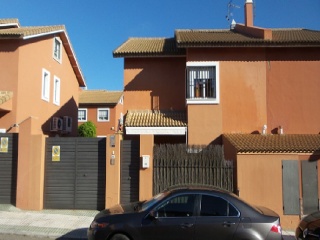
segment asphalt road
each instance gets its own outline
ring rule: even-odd
[[[13,234],[1,234],[0,232],[0,240],[53,240],[57,238],[55,238],[43,237],[33,236],[29,236]],[[70,240],[70,238],[58,238],[56,239],[59,240]],[[71,239],[74,240],[79,240],[75,238],[74,238]],[[83,238],[79,238],[79,239],[83,240]]]
[[[21,235],[5,234],[0,234],[0,240],[54,240],[51,238],[43,237],[27,236]]]

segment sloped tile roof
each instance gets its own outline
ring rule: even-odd
[[[63,45],[66,51],[72,67],[79,83],[80,87],[85,87],[86,85],[85,80],[77,60],[67,33],[66,29],[64,25],[48,26],[37,26],[21,27],[18,19],[0,19],[0,40],[5,39],[22,39],[35,38],[41,36],[59,33],[59,35],[63,43]]]
[[[9,26],[14,27],[14,26],[19,27],[20,25],[19,20],[15,18],[9,18],[7,19],[0,19],[0,28],[7,27]]]
[[[96,90],[84,90],[80,92],[79,100],[79,104],[117,104],[124,93],[121,91],[116,91]]]
[[[265,134],[267,135],[259,134],[224,134],[223,136],[234,146],[238,153],[313,153],[320,150],[320,134],[281,134],[283,135],[275,134]]]
[[[254,37],[228,29],[211,29],[179,30],[179,29],[175,31],[175,38],[130,38],[113,52],[113,57],[136,57],[159,56],[185,55],[186,51],[185,48],[192,47],[264,47],[295,46],[320,46],[320,31],[304,29],[272,29],[272,40],[267,40],[260,38]]]
[[[115,50],[114,49],[113,56],[116,57],[120,57],[141,56],[141,57],[148,56],[157,56],[159,55],[164,56],[185,55],[185,50],[177,48],[175,38],[129,38],[128,40]]]
[[[127,113],[125,122],[125,126],[128,127],[186,127],[187,125],[186,114],[184,111],[167,111],[147,110],[132,110]]]
[[[9,91],[0,91],[0,105],[6,102],[12,98],[13,96],[13,92]]]
[[[257,38],[253,37],[231,30],[176,30],[175,35],[178,47],[206,47],[233,46],[320,46],[320,31],[309,30],[305,29],[272,29],[272,40],[265,40],[261,38]]]
[[[48,33],[59,32],[65,31],[65,27],[63,25],[59,25],[57,26],[48,26],[32,27],[12,28],[10,28],[0,29],[0,38],[3,39],[10,38],[8,39],[17,38],[23,38],[31,36],[44,34]]]

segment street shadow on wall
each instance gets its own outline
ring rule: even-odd
[[[72,130],[71,132],[67,134],[63,134],[63,136],[77,136],[77,127],[78,120],[77,122],[78,111],[78,107],[76,102],[72,96],[64,105],[60,106],[59,110],[53,113],[44,123],[41,128],[42,128],[43,133],[51,137],[56,135],[60,133],[50,131],[52,118],[56,117],[60,118],[64,116],[68,116],[72,118]]]
[[[165,62],[159,58],[153,58],[149,59],[145,58],[140,59],[126,59],[125,70],[135,75],[130,82],[124,86],[124,91],[130,94],[136,94],[137,97],[149,98],[149,102],[146,102],[146,106],[149,105],[156,110],[160,109],[163,110],[185,110],[185,58],[168,58]],[[128,99],[124,100],[128,102]]]

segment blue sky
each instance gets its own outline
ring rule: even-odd
[[[230,27],[226,17],[228,13],[228,4],[231,0],[162,0],[155,1],[137,0],[20,0],[0,0],[0,18],[18,18],[22,26],[65,25],[77,58],[89,89],[123,90],[123,58],[113,58],[112,52],[130,37],[174,37],[174,29],[226,29]],[[320,30],[320,0],[254,0],[255,10],[254,26],[270,28],[304,28],[316,30]],[[232,4],[236,6],[230,9],[231,16],[238,23],[244,23],[244,0],[232,0]]]

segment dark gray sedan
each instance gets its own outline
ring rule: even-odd
[[[88,230],[88,240],[164,240],[196,240],[219,239],[223,240],[238,239],[275,240],[282,240],[282,234],[279,216],[271,210],[263,207],[252,206],[245,202],[235,195],[226,191],[204,187],[187,187],[168,190],[157,195],[148,201],[116,206],[102,211],[95,217]]]
[[[304,217],[300,222],[296,230],[295,235],[297,240],[301,240],[305,239],[312,240],[319,240],[320,238],[320,211],[318,211]]]

